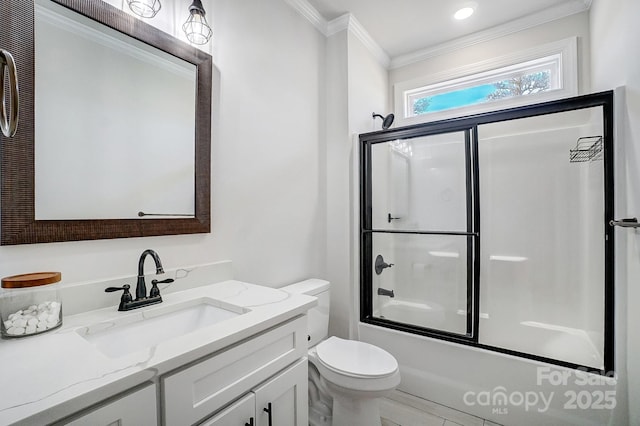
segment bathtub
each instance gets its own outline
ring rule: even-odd
[[[378,317],[409,324],[412,324],[427,327],[433,326],[433,324],[441,323],[445,321],[445,311],[442,306],[432,303],[428,303],[398,298],[391,298],[380,305],[374,315]]]
[[[565,425],[588,426],[617,425],[611,405],[615,405],[616,379],[596,375],[497,352],[385,328],[359,322],[358,331],[360,340],[382,347],[396,357],[400,366],[402,380],[398,390],[504,425],[531,426],[552,426]],[[524,321],[511,325],[508,331],[506,325],[482,313],[480,329],[495,336],[489,344],[499,347],[507,343],[506,336],[527,336],[519,341],[517,350],[554,358],[551,354],[568,357],[570,362],[582,365],[593,365],[603,358],[591,336],[582,330],[531,321]],[[434,304],[394,298],[382,301],[374,312],[376,316],[417,325],[427,325],[446,318],[443,307]],[[464,322],[464,311],[451,315]],[[570,358],[573,352],[580,352],[580,357]],[[612,403],[604,404],[605,394]]]
[[[511,349],[516,351],[588,366],[603,369],[604,359],[603,354],[597,347],[603,347],[602,340],[584,330],[568,327],[532,321],[523,321],[518,324],[507,324],[491,318],[487,313],[480,313],[480,340],[487,345]],[[390,298],[379,305],[374,314],[376,317],[419,326],[455,332],[465,331],[466,323],[466,312],[458,309],[455,314],[449,313],[440,305],[434,303],[400,298]]]

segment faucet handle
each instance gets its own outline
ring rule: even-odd
[[[109,287],[105,289],[105,292],[112,292],[124,290],[125,294],[128,293],[129,293],[130,286],[127,284],[126,284],[122,287]]]
[[[155,279],[152,280],[152,285],[163,284],[167,283],[171,283],[174,282],[174,279],[170,278],[167,279],[159,281]]]
[[[150,298],[155,297],[159,297],[160,295],[160,291],[157,285],[160,284],[170,283],[174,282],[174,279],[169,278],[164,280],[159,281],[155,279],[152,280],[152,287],[150,290],[149,296]]]
[[[126,284],[122,287],[109,287],[105,289],[105,292],[114,292],[123,290],[124,291],[120,301],[119,310],[122,311],[124,310],[126,304],[132,302],[132,296],[130,292],[129,293],[130,285]]]

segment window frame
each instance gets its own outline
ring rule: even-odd
[[[570,97],[578,96],[577,36],[481,62],[412,80],[394,84],[394,112],[399,125],[408,125],[470,115]],[[502,99],[418,115],[413,114],[410,98],[421,92],[431,92],[435,95],[467,88],[499,80],[502,75],[506,78],[529,68],[534,71],[538,66],[552,61],[557,62],[557,83],[559,88],[533,94]]]

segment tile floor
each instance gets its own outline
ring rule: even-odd
[[[380,405],[380,409],[382,421],[382,426],[501,426],[490,421],[428,401],[400,391],[394,391],[390,397],[381,400]]]

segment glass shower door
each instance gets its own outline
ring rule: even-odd
[[[603,373],[614,370],[614,253],[613,92],[607,92],[361,135],[361,322],[548,363]]]
[[[482,233],[481,245],[480,308],[484,316],[480,319],[479,343],[598,369],[604,369],[605,316],[605,165],[603,159],[603,107],[595,107],[478,126],[480,216]]]
[[[372,317],[410,326],[466,337],[471,337],[472,328],[473,256],[468,253],[473,250],[474,236],[472,218],[471,178],[469,168],[471,152],[469,129],[458,131],[383,142],[372,145],[370,155],[371,179],[368,183],[370,189],[371,211],[370,219],[364,228],[363,241],[371,247],[372,261],[368,272],[372,279]]]

